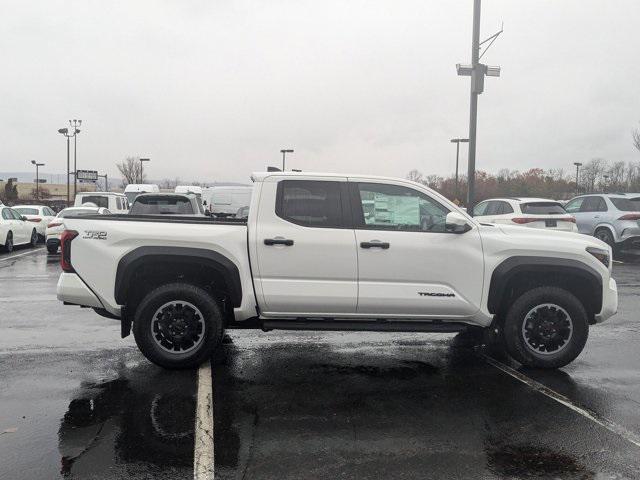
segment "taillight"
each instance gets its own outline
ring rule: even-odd
[[[576,222],[576,221],[575,217],[568,217],[559,219],[557,220],[561,221],[565,221],[570,222],[575,224]]]
[[[630,214],[626,214],[618,218],[618,220],[640,220],[640,213],[628,213]]]
[[[35,223],[39,223],[42,219],[38,217],[34,218],[28,218],[27,221],[33,222]]]
[[[544,219],[533,218],[527,217],[515,217],[511,219],[514,223],[521,224],[523,224],[530,223],[542,220]]]
[[[46,227],[51,228],[57,227],[62,225],[62,223],[60,222],[53,222],[51,223]]]
[[[74,273],[75,271],[71,263],[71,243],[74,238],[78,236],[78,232],[74,230],[64,230],[61,236],[60,240],[61,252],[60,263],[63,271],[69,273]]]

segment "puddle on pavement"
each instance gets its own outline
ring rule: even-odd
[[[194,376],[182,372],[169,372],[147,364],[133,369],[123,368],[118,377],[108,381],[83,383],[70,402],[68,408],[61,421],[58,436],[62,475],[82,478],[114,463],[118,465],[137,465],[146,464],[152,470],[158,467],[184,467],[191,468],[193,459],[195,409],[196,405]]]
[[[435,375],[440,369],[428,363],[419,361],[402,361],[401,365],[388,367],[380,367],[372,365],[348,365],[322,364],[312,365],[310,370],[320,370],[325,373],[336,373],[342,375],[350,375],[355,374],[378,379],[394,379],[405,380],[415,378],[421,375]]]

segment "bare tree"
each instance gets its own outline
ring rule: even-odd
[[[142,179],[140,175],[141,171],[141,162],[139,161],[139,157],[134,157],[130,156],[120,163],[116,165],[119,171],[123,177],[123,186],[134,183],[144,183],[147,177],[143,174]]]
[[[419,170],[415,169],[412,169],[407,175],[407,179],[418,183],[423,183],[423,175]]]
[[[638,151],[640,151],[640,129],[637,128],[632,131],[632,138],[633,144]]]

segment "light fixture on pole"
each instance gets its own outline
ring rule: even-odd
[[[455,199],[459,201],[459,178],[458,174],[459,164],[459,143],[468,143],[470,139],[460,138],[451,139],[451,143],[456,143],[456,155],[455,178]]]
[[[295,151],[292,149],[283,149],[279,151],[282,153],[282,170],[284,173],[285,169],[285,157],[287,153],[292,153]]]
[[[456,67],[458,76],[471,76],[470,102],[469,141],[468,164],[468,173],[467,212],[472,216],[475,199],[475,165],[476,143],[477,117],[477,107],[478,95],[482,93],[484,89],[484,76],[491,76],[500,77],[500,67],[496,66],[488,66],[478,62],[502,32],[503,28],[480,43],[479,37],[480,33],[480,24],[481,0],[474,0],[471,65],[465,65],[457,64]],[[480,51],[481,45],[487,44],[482,53]]]
[[[43,163],[39,163],[34,160],[31,160],[31,164],[35,165],[36,169],[36,201],[39,201],[39,167],[46,165]]]
[[[80,129],[77,127],[80,127],[82,123],[82,120],[73,119],[75,120],[69,120],[69,124],[73,132],[74,144],[74,190],[73,188],[74,194],[74,199],[77,192],[77,173],[76,175],[77,169],[77,134],[80,133]]]
[[[148,162],[152,160],[149,158],[141,158],[139,159],[140,163],[140,179],[139,183],[143,183],[143,162]]]
[[[582,167],[582,163],[578,162],[574,162],[574,164],[576,167],[576,179],[575,184],[576,182],[576,194],[579,194],[579,169],[581,165]]]
[[[70,134],[68,128],[62,128],[57,131],[66,137],[67,141],[67,168],[66,172],[67,180],[67,207],[71,206],[70,205],[70,182],[69,178],[70,172],[70,138],[75,136],[77,133]],[[75,173],[74,176],[75,178]]]

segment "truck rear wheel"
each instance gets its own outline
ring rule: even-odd
[[[136,343],[147,359],[160,366],[172,369],[195,368],[211,357],[215,349],[221,342],[223,327],[222,315],[216,301],[207,291],[193,285],[179,282],[161,286],[147,294],[136,309],[133,325],[133,331]]]
[[[558,368],[569,364],[581,353],[587,340],[589,327],[587,313],[581,302],[572,293],[557,287],[539,287],[526,292],[517,298],[507,313],[504,325],[504,340],[509,354],[525,366],[541,368]]]

